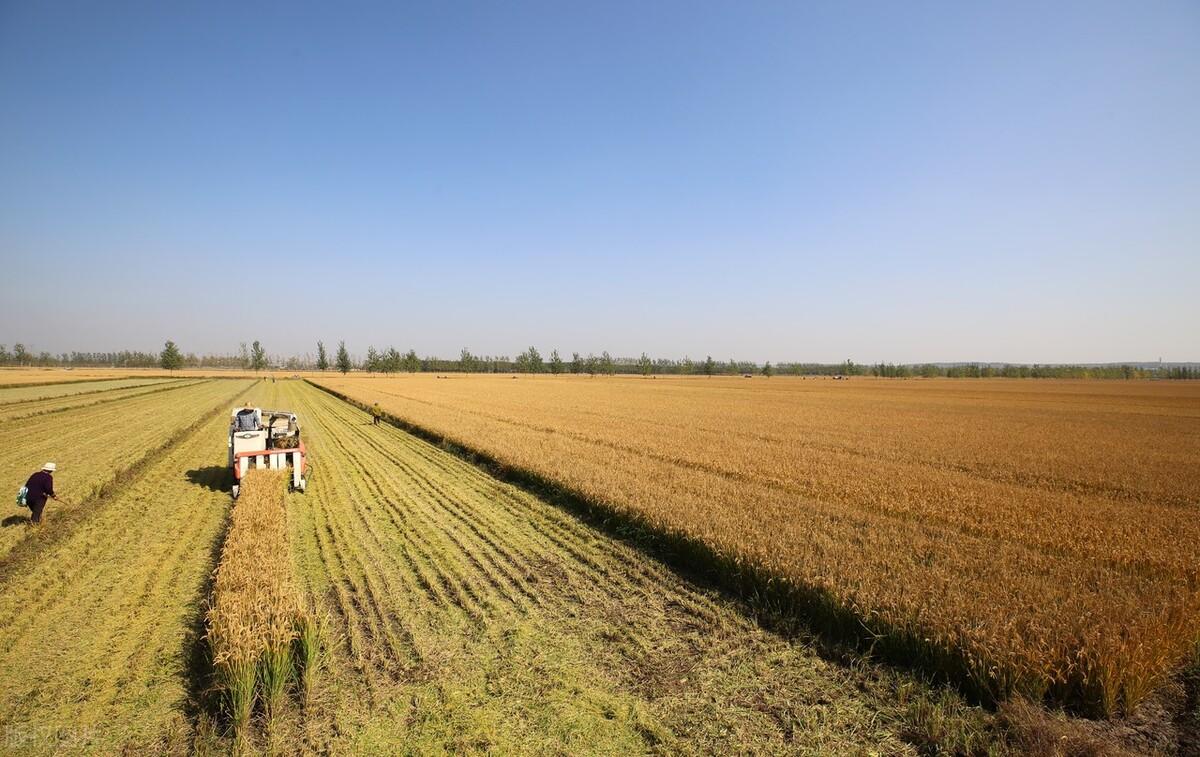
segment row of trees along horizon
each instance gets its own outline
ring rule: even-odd
[[[762,363],[732,359],[720,361],[708,356],[703,360],[652,358],[643,352],[639,358],[613,357],[606,350],[599,356],[574,352],[566,359],[555,349],[545,359],[537,348],[531,346],[513,358],[507,356],[476,355],[464,348],[456,360],[429,356],[421,357],[412,349],[402,353],[392,347],[382,351],[369,346],[365,359],[352,355],[341,341],[331,357],[324,343],[318,340],[316,354],[281,356],[269,354],[258,340],[249,344],[242,342],[236,355],[183,353],[173,341],[167,341],[160,353],[136,351],[104,352],[36,353],[19,342],[10,350],[0,343],[0,366],[47,367],[94,367],[183,369],[306,370],[379,373],[426,372],[587,374],[592,375],[764,375],[871,376],[893,378],[928,377],[973,378],[1011,378],[1200,379],[1200,366],[1184,365],[1147,366],[1126,364],[1062,365],[971,363],[935,364],[860,364],[848,359],[840,363]]]

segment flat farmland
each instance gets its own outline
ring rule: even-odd
[[[198,683],[196,669],[207,585],[228,517],[230,476],[225,468],[227,413],[215,413],[105,499],[76,515],[76,527],[56,538],[65,510],[52,502],[37,547],[7,566],[0,593],[0,736],[5,754],[181,754],[193,751],[195,722],[204,683]],[[218,403],[222,411],[243,398],[270,407],[278,400],[272,383],[211,381],[203,394],[159,394],[155,400],[162,430],[186,428]],[[140,442],[150,446],[158,440],[139,437]],[[23,524],[3,532],[26,532]],[[106,437],[95,444],[113,444]]]
[[[86,506],[86,501],[113,484],[116,478],[137,466],[150,452],[170,442],[172,438],[210,412],[231,406],[252,383],[248,380],[205,380],[177,382],[151,388],[118,388],[84,396],[64,396],[52,401],[64,404],[56,413],[41,400],[29,401],[31,416],[22,418],[18,411],[25,404],[8,404],[0,408],[0,475],[15,488],[23,484],[29,475],[47,461],[56,461],[55,487],[63,502],[49,504],[47,515],[48,522]],[[0,530],[0,560],[28,536],[26,525],[28,510],[6,517]],[[87,404],[75,407],[70,404],[87,400]]]
[[[166,376],[167,372],[117,368],[84,368],[68,370],[61,368],[7,367],[0,369],[0,388],[32,387],[40,385],[83,383],[101,380],[115,380],[141,376]]]
[[[1194,658],[1200,624],[1200,386],[1191,382],[1106,382],[970,380],[895,381],[807,379],[534,377],[417,375],[396,377],[327,376],[318,383],[362,403],[378,402],[390,415],[524,472],[675,540],[751,588],[767,588],[781,601],[830,629],[862,628],[878,645],[966,683],[987,698],[999,700],[1015,693],[1107,714],[1130,711],[1182,664]]]
[[[859,658],[852,666],[826,659],[808,638],[789,638],[760,628],[738,604],[716,591],[698,587],[644,554],[531,494],[497,480],[447,452],[386,423],[374,427],[365,412],[301,382],[280,382],[281,402],[300,414],[315,465],[307,494],[289,496],[296,569],[307,592],[333,619],[333,646],[305,722],[280,730],[282,743],[302,744],[298,751],[339,754],[916,754],[920,724],[936,718],[943,748],[984,753],[993,739],[978,709]]]
[[[114,409],[176,417],[178,434],[158,455],[78,512],[52,504],[46,528],[0,562],[0,733],[6,754],[279,753],[363,754],[488,753],[517,754],[760,753],[917,754],[921,744],[1006,754],[991,717],[954,695],[860,658],[850,665],[810,638],[784,636],[759,627],[738,603],[715,589],[698,586],[616,538],[392,425],[373,426],[366,413],[301,381],[213,381],[189,388],[48,415],[97,429],[120,425],[104,414]],[[302,707],[286,701],[266,722],[261,701],[254,703],[250,735],[239,741],[229,712],[221,705],[204,623],[219,555],[226,555],[237,511],[254,492],[231,505],[225,455],[227,408],[242,401],[299,412],[312,464],[308,493],[285,495],[288,543],[272,551],[291,570],[307,604],[330,621],[322,663]],[[81,437],[57,449],[96,453]],[[143,454],[162,442],[142,437]],[[115,444],[105,435],[93,445]]]
[[[0,408],[32,401],[44,401],[56,398],[74,395],[83,395],[104,392],[112,389],[137,387],[163,383],[170,379],[152,377],[144,378],[118,378],[114,379],[76,380],[54,384],[35,383],[26,385],[8,386],[0,387]]]

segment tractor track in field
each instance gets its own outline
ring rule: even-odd
[[[284,399],[302,418],[314,469],[307,494],[293,496],[296,564],[312,596],[322,598],[334,619],[338,640],[314,722],[337,723],[342,742],[324,743],[310,730],[308,748],[367,749],[384,744],[392,751],[433,749],[698,751],[831,751],[901,753],[912,749],[897,736],[899,717],[884,685],[825,660],[803,642],[774,635],[746,618],[739,607],[716,592],[694,586],[663,565],[553,506],[392,425],[372,426],[365,412],[311,385],[288,383]]]

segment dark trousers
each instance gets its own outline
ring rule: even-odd
[[[38,524],[42,522],[42,514],[46,503],[44,501],[40,503],[29,502],[29,507],[31,511],[31,519],[33,523]]]
[[[380,420],[379,416],[373,416],[373,425],[378,425],[378,424]]]

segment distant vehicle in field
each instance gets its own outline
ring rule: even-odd
[[[228,441],[228,466],[233,470],[235,482],[231,493],[236,500],[240,492],[240,481],[247,471],[257,468],[278,469],[290,468],[289,490],[305,491],[307,464],[305,447],[300,438],[300,429],[296,415],[290,411],[266,410],[248,405],[232,410]]]

